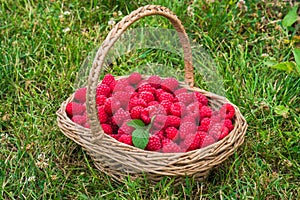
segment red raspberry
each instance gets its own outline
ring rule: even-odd
[[[74,115],[80,115],[84,113],[85,109],[86,109],[84,105],[74,102],[69,102],[66,107],[66,112],[69,117],[72,117]]]
[[[71,120],[75,123],[80,125],[84,125],[86,122],[86,116],[82,115],[74,115]]]
[[[161,149],[162,145],[160,137],[156,135],[152,135],[151,137],[150,135],[149,141],[146,147],[146,150],[153,151],[157,151]]]
[[[173,103],[167,100],[164,100],[159,104],[163,106],[166,113],[169,114],[170,112],[170,108],[172,104]]]
[[[186,93],[189,91],[185,88],[181,88],[174,91],[175,96],[176,96],[182,93]]]
[[[169,127],[165,129],[166,137],[172,140],[177,140],[178,138],[178,130],[174,127]]]
[[[201,148],[204,140],[207,136],[207,133],[203,131],[197,131],[196,133],[200,138],[199,144],[199,148]]]
[[[188,105],[186,109],[187,115],[192,116],[196,121],[198,125],[199,123],[199,103],[197,102],[193,102],[195,103],[190,103],[192,104]]]
[[[129,85],[124,88],[125,92],[130,93],[128,94],[133,94],[135,92],[135,88],[133,86]]]
[[[112,119],[116,125],[117,124],[119,126],[121,126],[124,122],[129,120],[131,119],[130,116],[129,112],[124,110],[125,109],[121,108],[117,110],[116,113],[115,112],[112,118]]]
[[[177,80],[174,78],[165,78],[167,79],[163,79],[161,82],[161,88],[165,90],[166,91],[171,92],[176,90],[178,86],[179,85]]]
[[[191,151],[199,148],[200,143],[202,139],[202,137],[198,132],[195,134],[191,134],[187,135],[184,141],[183,141],[184,143],[185,148],[186,146],[186,151]]]
[[[130,115],[132,119],[140,119],[141,113],[142,112],[144,108],[141,106],[135,106],[137,107],[133,107],[130,112]]]
[[[157,135],[161,140],[165,139],[164,134],[164,130],[157,130],[159,131],[155,131],[154,134],[155,135]]]
[[[217,139],[218,141],[219,136],[220,137],[222,129],[222,125],[219,123],[215,124],[213,124],[208,131],[208,134],[214,137],[216,141]]]
[[[130,75],[129,74],[128,80],[129,84],[134,85],[139,83],[142,79],[141,73],[140,75],[138,72],[135,72],[133,73]]]
[[[210,109],[208,106],[202,106],[200,110],[200,118],[202,119],[206,117],[211,117],[212,113],[211,107]]]
[[[96,102],[97,106],[99,106],[104,105],[104,101],[108,98],[107,97],[103,95],[100,95],[96,97]]]
[[[168,102],[173,102],[174,100],[174,99],[173,95],[167,92],[162,92],[164,93],[159,94],[158,98],[159,102],[161,102],[165,100],[170,101]]]
[[[147,83],[144,84],[139,87],[138,88],[138,93],[140,93],[145,91],[149,92],[153,94],[155,94],[156,89],[149,84]]]
[[[130,126],[129,127],[125,121],[120,128],[119,127],[118,134],[132,134],[132,133],[134,130],[134,128]]]
[[[149,116],[142,113],[141,114],[141,119],[145,124],[146,125],[150,124],[151,120],[151,118]]]
[[[231,119],[233,118],[235,114],[235,110],[233,106],[231,104],[227,103],[223,105],[220,109],[220,114],[223,119],[225,118],[227,119]]]
[[[122,78],[122,79],[117,80],[113,90],[113,92],[121,91],[125,91],[125,89],[129,84],[127,79],[126,78]]]
[[[188,122],[181,124],[179,130],[179,134],[181,139],[185,139],[187,135],[191,134],[195,134],[195,133],[197,129],[197,127],[194,123]]]
[[[101,124],[102,128],[104,132],[104,133],[109,134],[113,134],[113,130],[111,125],[107,124]]]
[[[215,111],[213,116],[211,116],[211,122],[212,124],[219,123],[223,120],[219,114],[218,110],[217,113],[218,113],[217,115]]]
[[[163,145],[162,150],[162,152],[167,153],[178,153],[182,152],[181,148],[175,143],[172,141],[168,142],[167,144]]]
[[[181,122],[179,117],[172,115],[168,115],[166,121],[165,126],[168,127],[172,126],[176,128],[177,128],[179,127]]]
[[[203,118],[201,121],[200,126],[198,128],[199,131],[203,131],[207,132],[209,130],[211,122],[211,119],[209,118]]]
[[[206,106],[208,105],[208,101],[207,97],[199,92],[194,92],[194,94],[196,98],[201,105]]]
[[[117,140],[119,139],[121,135],[119,134],[108,134],[108,135]]]
[[[74,99],[79,102],[81,103],[85,103],[86,99],[86,94],[87,88],[80,88],[75,92],[74,97]]]
[[[112,114],[116,112],[120,107],[121,109],[121,104],[119,100],[115,98],[111,97],[107,98],[104,102],[104,109],[106,113],[110,116],[112,116]]]
[[[218,140],[221,140],[226,137],[229,133],[230,132],[228,128],[226,127],[222,127],[221,133],[218,138]]]
[[[128,145],[133,146],[132,139],[132,135],[122,134],[124,135],[121,135],[118,139],[118,141],[124,143]]]
[[[200,147],[201,148],[207,147],[208,146],[216,142],[216,141],[211,135],[207,135],[204,139]]]
[[[230,133],[231,129],[232,131],[234,127],[231,120],[229,119],[225,119],[223,123],[223,126],[227,127]]]
[[[99,106],[98,109],[98,117],[101,124],[104,123],[106,123],[108,120],[108,116],[104,109],[104,106]]]
[[[155,100],[154,96],[151,92],[145,91],[144,91],[139,94],[139,98],[143,99],[146,103],[148,103]]]
[[[127,92],[121,91],[117,91],[119,92],[114,92],[112,96],[113,98],[112,104],[113,103],[117,103],[118,100],[121,104],[121,108],[122,107],[124,108],[128,106],[130,100],[131,94]]]
[[[160,95],[166,92],[162,89],[157,89],[155,92],[156,99],[159,100]]]
[[[114,90],[117,83],[117,81],[112,81],[114,82],[111,82],[111,83],[109,86],[111,94]]]
[[[195,125],[196,121],[195,118],[192,116],[187,115],[184,117],[183,118],[181,122],[182,124],[188,122],[194,123]]]
[[[160,104],[159,103],[158,101],[152,101],[148,103],[148,107],[152,106],[156,106]]]
[[[130,110],[134,107],[138,106],[147,107],[147,103],[142,99],[136,98],[132,98],[131,100],[130,98],[129,105],[129,110]]]
[[[157,114],[153,122],[153,126],[156,130],[160,130],[163,129],[167,120],[167,116],[165,115],[163,115],[159,114],[158,116]]]
[[[153,75],[154,76],[150,76],[148,79],[148,83],[151,84],[152,87],[156,88],[156,89],[160,87],[161,82],[161,78],[159,76]]]
[[[109,87],[107,85],[103,84],[99,84],[96,90],[96,96],[103,95],[107,97],[111,96],[110,95],[110,91],[111,92]]]
[[[103,79],[101,83],[106,85],[109,86],[114,82],[115,82],[115,80],[114,76],[110,74],[106,74],[103,78]]]
[[[194,97],[193,93],[182,93],[175,96],[178,98],[178,101],[184,103],[186,105],[188,105],[192,103],[192,102],[196,102],[194,101]]]
[[[172,104],[170,107],[170,114],[174,115],[175,116],[181,117],[182,110],[182,106],[181,106],[180,102],[179,102]]]
[[[163,105],[157,104],[159,105],[153,106],[149,106],[142,111],[142,113],[143,113],[152,118],[152,117],[160,114],[163,115],[167,115],[167,114]]]

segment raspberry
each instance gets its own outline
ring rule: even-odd
[[[215,139],[210,135],[207,135],[204,139],[201,145],[199,146],[202,148],[206,147],[214,143],[215,143]]]
[[[165,100],[170,101],[168,102],[173,102],[174,100],[174,99],[173,95],[167,92],[162,92],[164,93],[159,94],[158,98],[159,102],[161,102]]]
[[[111,83],[109,86],[111,94],[114,90],[117,83],[117,81],[112,81],[114,82],[111,82]]]
[[[83,126],[86,128],[90,128],[90,124],[86,122]]]
[[[155,130],[154,135],[157,135],[161,140],[165,139],[164,134],[164,130],[158,130],[160,131],[156,131]]]
[[[219,123],[222,121],[221,116],[220,116],[218,111],[217,110],[212,117],[211,115],[211,122],[212,124]],[[215,114],[216,112],[219,114]]]
[[[178,81],[174,78],[165,78],[167,79],[163,79],[161,82],[161,88],[165,90],[166,91],[167,91],[171,92],[176,90],[178,86]]]
[[[162,145],[160,137],[156,135],[152,135],[151,137],[150,135],[149,141],[146,147],[146,150],[153,151],[157,151],[161,149]]]
[[[98,117],[101,124],[104,123],[106,123],[108,120],[108,116],[104,109],[104,106],[99,106],[98,109]]]
[[[199,131],[203,131],[207,132],[209,129],[211,123],[211,119],[209,118],[203,118],[201,121],[200,126],[198,128]]]
[[[119,102],[116,98],[111,97],[107,98],[104,102],[104,109],[106,113],[110,116],[112,116],[113,113],[121,107],[121,105],[120,100]]]
[[[102,84],[98,85],[98,86],[96,90],[96,96],[103,95],[107,97],[109,97],[110,93],[110,89],[107,85],[103,84]]]
[[[86,99],[86,94],[87,88],[79,88],[75,93],[74,95],[74,99],[81,103],[85,103]]]
[[[186,93],[189,91],[185,88],[181,88],[174,91],[175,96],[176,96],[182,93]]]
[[[82,115],[80,114],[84,113],[85,109],[86,109],[84,105],[74,102],[69,102],[66,107],[66,112],[69,117],[72,117],[74,115]]]
[[[201,105],[206,106],[208,105],[208,101],[207,97],[199,92],[194,92],[194,94],[196,98]]]
[[[112,96],[114,98],[112,102],[112,103],[116,104],[118,100],[120,103],[122,108],[123,107],[128,107],[126,106],[130,103],[129,102],[131,95],[130,93],[122,91],[117,91],[119,92],[114,92]]]
[[[130,93],[128,94],[133,94],[131,93],[135,92],[135,88],[133,86],[129,85],[124,88],[125,92]]]
[[[142,111],[142,113],[146,114],[147,116],[152,117],[160,114],[163,115],[167,115],[167,114],[163,105],[157,104],[159,105],[153,106],[149,106]]]
[[[222,129],[222,125],[219,123],[215,124],[213,124],[210,129],[209,128],[208,134],[215,138],[217,141],[219,137],[220,137]]]
[[[194,117],[187,115],[182,119],[181,123],[183,123],[181,124],[188,122],[194,123],[194,125],[196,121]]]
[[[186,105],[188,105],[192,103],[193,101],[194,103],[194,97],[193,93],[182,93],[175,96],[178,98],[178,101],[184,103]]]
[[[167,116],[159,114],[158,116],[157,114],[153,122],[153,127],[157,130],[162,130],[160,129],[164,128],[165,124],[167,120]]]
[[[223,126],[227,127],[230,133],[231,129],[232,131],[234,127],[231,120],[229,119],[225,119],[223,123]]]
[[[130,112],[130,115],[132,119],[140,119],[141,112],[142,112],[144,108],[141,106],[135,106],[137,107],[133,107]]]
[[[149,84],[147,83],[146,83],[142,85],[138,88],[138,92],[140,93],[144,91],[151,92],[149,93],[155,94],[156,89]]]
[[[151,92],[145,91],[144,91],[139,94],[139,98],[143,99],[146,103],[148,103],[155,100],[154,96]]]
[[[108,135],[117,140],[119,139],[121,135],[119,134],[108,134]]]
[[[168,115],[166,121],[166,127],[168,127],[172,126],[176,128],[178,128],[180,125],[180,118],[176,116],[172,115]]]
[[[160,95],[166,92],[162,89],[158,89],[155,91],[155,95],[157,99],[158,101],[160,96]]]
[[[179,102],[175,102],[177,103],[173,103],[170,108],[170,114],[180,117],[185,115],[186,111],[186,107],[183,103]]]
[[[162,150],[162,152],[167,153],[177,153],[182,152],[181,148],[175,143],[172,141],[168,142],[167,144],[163,145]]]
[[[97,106],[99,106],[104,105],[104,101],[108,98],[107,97],[103,95],[100,95],[96,97],[96,102]]]
[[[113,90],[114,92],[121,91],[125,91],[125,89],[129,84],[127,80],[128,79],[123,78],[118,80],[117,80]]]
[[[187,106],[186,111],[187,109],[187,115],[192,116],[196,121],[198,125],[199,123],[199,104],[198,102],[194,102]]]
[[[195,134],[191,134],[187,135],[184,141],[183,141],[184,143],[185,148],[186,146],[186,151],[191,151],[199,148],[200,143],[202,139],[202,137],[198,132]]]
[[[139,83],[142,79],[141,73],[140,75],[138,72],[135,72],[133,73],[130,75],[129,74],[128,80],[129,84],[134,85]]]
[[[122,125],[124,121],[130,120],[130,115],[128,111],[126,111],[122,108],[121,108],[117,110],[115,114],[114,114],[112,118],[113,122],[119,126],[121,126]]]
[[[163,100],[160,104],[161,105],[164,107],[166,113],[169,114],[170,112],[170,108],[172,104],[173,103],[167,100]]]
[[[74,115],[71,120],[75,123],[79,124],[80,125],[84,125],[86,122],[86,116],[82,115]]]
[[[113,134],[113,130],[111,125],[107,124],[101,124],[102,128],[104,132],[104,133],[109,134]]]
[[[134,128],[130,126],[129,127],[125,121],[120,128],[119,127],[118,134],[130,134],[128,135],[132,134],[132,133],[134,130]]]
[[[147,103],[142,99],[136,98],[132,98],[131,100],[130,98],[129,105],[129,110],[130,110],[134,107],[138,106],[147,107]]]
[[[159,102],[157,101],[152,101],[148,103],[148,107],[151,106],[155,106],[159,105]]]
[[[210,109],[208,106],[202,106],[200,110],[200,118],[202,119],[206,117],[211,117],[212,113],[211,107]]]
[[[181,124],[179,130],[179,134],[181,139],[185,139],[187,135],[192,134],[194,134],[196,132],[197,128],[197,127],[194,123],[188,122]]]
[[[165,129],[166,137],[172,140],[177,140],[178,138],[178,130],[174,127],[169,127]]]
[[[221,140],[226,137],[229,133],[230,132],[228,128],[226,127],[222,127],[221,133],[218,138],[218,140]]]
[[[220,114],[223,119],[225,118],[227,119],[231,119],[233,118],[235,114],[235,110],[233,106],[231,104],[227,103],[223,105],[220,109]]]
[[[154,76],[150,76],[148,79],[148,83],[151,84],[152,87],[156,88],[156,89],[160,87],[161,82],[161,78],[159,76],[153,75]]]
[[[115,80],[114,76],[110,74],[106,74],[103,78],[102,82],[101,83],[106,85],[108,86],[112,85],[110,84],[116,81]]]
[[[201,148],[204,140],[207,136],[207,133],[203,131],[197,131],[196,133],[200,138],[199,144],[199,148]]]
[[[118,139],[118,141],[124,143],[128,145],[133,146],[132,139],[132,135],[122,134],[124,135],[121,135]]]
[[[151,118],[149,116],[142,113],[141,114],[141,119],[145,124],[146,125],[150,124],[151,120]]]

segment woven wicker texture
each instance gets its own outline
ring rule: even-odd
[[[235,109],[234,128],[228,136],[221,140],[207,147],[200,149],[184,153],[164,153],[145,151],[138,148],[121,143],[107,135],[103,132],[98,119],[96,104],[96,90],[99,80],[101,68],[103,67],[104,60],[109,50],[125,30],[134,22],[143,17],[153,15],[160,15],[166,17],[173,25],[178,33],[182,45],[184,50],[185,76],[185,83],[181,83],[181,87],[184,87],[191,91],[198,91],[207,96],[211,107],[218,107],[225,103],[230,103],[226,98],[194,87],[193,71],[191,50],[188,37],[179,19],[168,9],[162,6],[148,5],[138,9],[122,19],[110,32],[99,49],[95,57],[89,76],[87,88],[87,100],[86,105],[91,127],[90,129],[85,128],[72,122],[65,112],[67,104],[74,99],[72,94],[61,106],[57,113],[58,126],[65,135],[83,147],[91,157],[98,169],[119,181],[123,181],[126,176],[130,175],[132,179],[146,175],[148,179],[155,182],[166,176],[176,177],[175,182],[182,182],[186,176],[202,179],[207,176],[211,168],[221,163],[229,157],[243,142],[247,127],[246,121],[240,112],[239,108],[231,103]]]

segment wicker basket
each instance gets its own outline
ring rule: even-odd
[[[156,182],[165,176],[175,177],[175,182],[180,182],[184,180],[186,176],[201,179],[205,178],[213,167],[220,164],[230,156],[243,143],[245,134],[247,128],[247,124],[238,107],[232,104],[235,108],[234,127],[230,134],[223,139],[207,147],[184,153],[162,153],[142,150],[138,148],[121,143],[104,133],[98,120],[96,104],[96,88],[98,84],[101,69],[103,66],[104,60],[109,50],[125,30],[134,22],[143,17],[153,15],[160,15],[166,17],[173,25],[178,33],[184,52],[185,74],[185,83],[180,83],[181,87],[185,87],[192,91],[198,91],[208,97],[211,107],[217,107],[225,103],[230,103],[226,98],[197,88],[193,86],[194,82],[191,50],[188,37],[179,19],[168,9],[162,6],[148,5],[136,10],[124,18],[111,30],[96,54],[89,76],[87,88],[87,97],[86,106],[91,128],[89,129],[83,127],[72,122],[66,113],[66,105],[74,99],[72,94],[61,106],[57,113],[58,126],[63,133],[68,137],[84,148],[93,160],[95,165],[100,171],[105,173],[119,181],[123,181],[129,174],[132,179],[146,175],[149,180]]]

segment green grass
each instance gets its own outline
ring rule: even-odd
[[[278,13],[286,14],[291,7],[288,3],[272,4],[272,0],[263,3],[255,0],[247,2],[248,11],[241,11],[236,7],[237,1],[225,1],[208,4],[198,1],[193,2],[194,14],[191,18],[187,13],[188,1],[133,1],[129,3],[121,1],[100,1],[96,0],[84,1],[38,1],[28,0],[24,1],[0,0],[0,156],[0,199],[202,199],[300,199],[300,107],[300,78],[268,67],[265,63],[272,58],[279,62],[293,60],[292,49],[297,44],[290,41],[279,23]],[[63,101],[75,90],[74,85],[78,74],[85,58],[101,44],[110,29],[108,22],[115,12],[122,11],[123,16],[142,5],[151,3],[167,6],[180,18],[193,40],[203,45],[211,55],[224,80],[226,97],[240,108],[249,125],[244,144],[234,155],[213,170],[207,180],[200,182],[187,179],[186,186],[173,186],[172,180],[166,179],[156,185],[151,185],[146,180],[128,181],[124,184],[115,183],[112,179],[96,170],[90,157],[76,144],[62,134],[57,125],[55,112]],[[163,51],[141,50],[122,57],[112,64],[113,69],[107,70],[117,75],[125,75],[136,66],[155,62],[177,68],[175,73],[182,74],[183,66],[180,57]],[[133,27],[148,26],[171,28],[168,22],[161,18],[150,17],[132,25]],[[284,117],[276,112],[277,106],[285,106],[290,111]],[[118,15],[115,20],[118,21],[123,17]],[[69,10],[70,16],[62,13]],[[70,32],[64,32],[65,28],[70,28]]]

